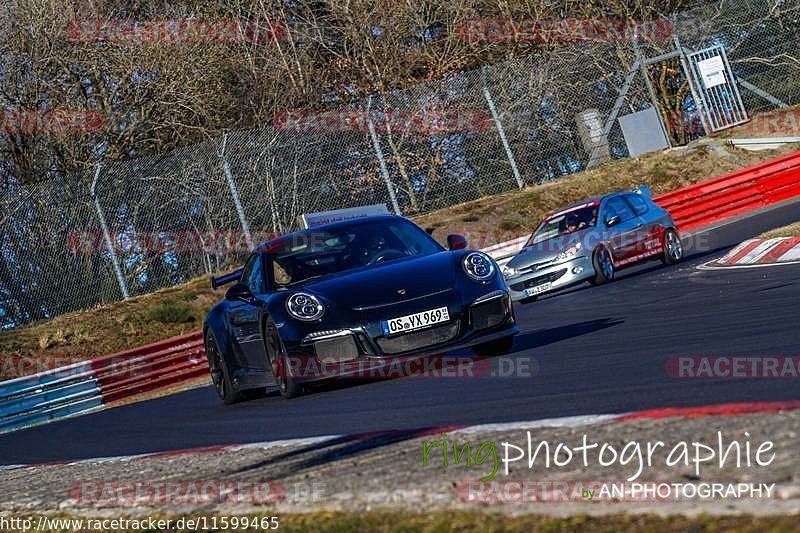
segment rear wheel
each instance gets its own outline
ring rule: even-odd
[[[514,336],[512,335],[473,346],[473,349],[477,355],[484,357],[508,354],[511,350],[513,345]]]
[[[595,276],[589,281],[594,285],[599,285],[607,283],[614,279],[615,271],[612,258],[607,248],[601,246],[596,249],[593,255],[593,264],[595,272]]]
[[[281,394],[285,398],[291,398],[299,396],[305,392],[305,388],[301,385],[297,383],[291,373],[291,369],[287,352],[274,323],[270,320],[266,323],[264,337],[266,346],[267,362],[272,374]]]
[[[234,389],[228,367],[223,355],[213,334],[209,332],[206,337],[205,344],[206,354],[213,385],[218,395],[226,405],[236,403],[245,399],[245,395],[241,392]]]
[[[683,257],[683,247],[680,238],[675,230],[669,229],[665,231],[663,239],[663,252],[660,260],[666,265],[672,265],[681,261]]]

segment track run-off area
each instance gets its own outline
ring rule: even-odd
[[[505,423],[572,416],[632,412],[655,408],[699,406],[724,403],[800,400],[796,379],[682,379],[669,375],[669,360],[682,356],[800,356],[800,265],[734,270],[701,270],[696,267],[723,255],[734,246],[765,231],[800,219],[800,203],[792,202],[712,228],[684,236],[686,259],[676,267],[663,267],[659,261],[621,272],[613,283],[597,287],[585,285],[515,308],[521,330],[511,355],[476,362],[485,366],[472,377],[413,377],[333,385],[297,399],[283,400],[277,393],[231,406],[224,406],[210,386],[81,416],[0,436],[0,464],[9,465],[65,461],[287,439],[440,426]]]

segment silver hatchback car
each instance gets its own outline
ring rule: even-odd
[[[683,248],[678,229],[669,213],[654,202],[647,187],[643,186],[635,191],[621,192],[587,200],[548,215],[530,237],[520,252],[507,263],[503,270],[513,301],[531,302],[540,295],[586,281],[596,285],[613,281],[616,270],[647,260],[660,259],[666,264],[675,264],[683,258]]]

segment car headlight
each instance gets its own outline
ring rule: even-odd
[[[286,301],[286,307],[289,314],[294,318],[303,321],[313,321],[318,319],[324,314],[325,308],[316,296],[306,293],[299,292],[290,296]]]
[[[515,268],[507,266],[504,266],[502,270],[503,276],[507,279],[509,279],[517,276],[518,272]]]
[[[578,242],[566,250],[565,250],[556,255],[554,262],[558,262],[566,260],[576,255],[580,251],[582,243]]]
[[[477,281],[484,281],[489,279],[495,274],[495,268],[493,260],[487,255],[481,252],[471,252],[464,257],[462,264],[465,273],[471,278]]]

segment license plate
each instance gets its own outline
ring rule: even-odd
[[[384,335],[391,335],[425,328],[437,324],[449,321],[450,319],[447,307],[442,307],[413,314],[381,321],[381,326]]]
[[[525,296],[531,296],[540,294],[549,290],[553,287],[551,282],[547,282],[533,287],[531,288],[525,289]]]

